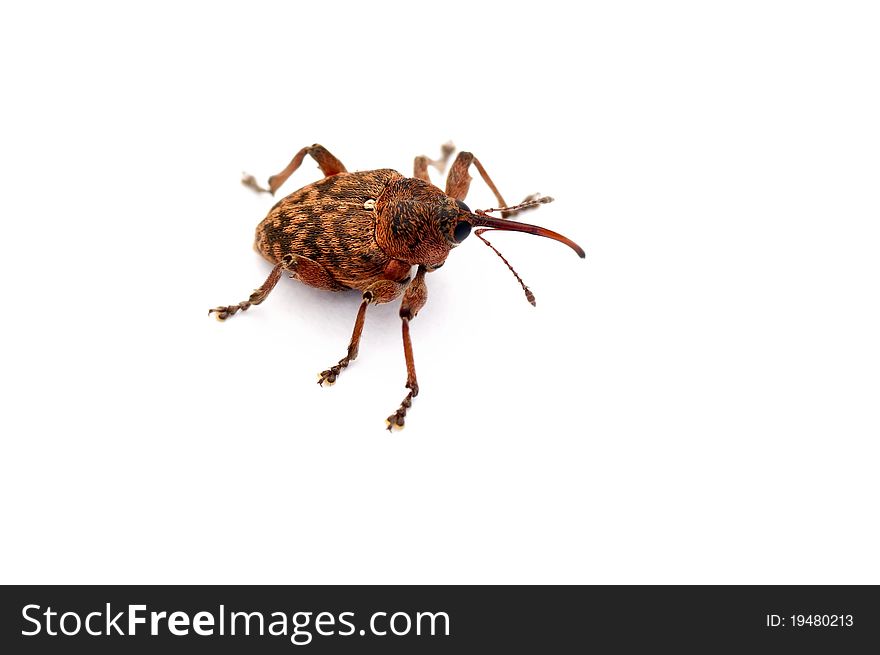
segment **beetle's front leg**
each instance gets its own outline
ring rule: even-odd
[[[411,407],[413,398],[419,394],[409,329],[409,323],[417,314],[427,301],[427,288],[424,280],[426,271],[425,266],[419,266],[417,274],[407,288],[399,311],[402,322],[402,331],[403,343],[407,372],[406,386],[409,390],[397,411],[386,419],[386,424],[389,431],[393,428],[399,429],[404,426],[407,410]]]
[[[471,164],[475,166],[484,181],[496,197],[500,207],[508,207],[496,186],[479,160],[471,152],[460,152],[454,161],[447,178],[445,193],[459,201],[465,201],[472,179],[468,171]],[[522,211],[535,207],[530,203],[541,198],[540,194],[535,193],[528,196],[520,203],[526,206],[502,212],[502,218],[509,218]]]
[[[319,373],[318,384],[323,386],[326,382],[329,386],[334,384],[341,371],[349,365],[358,356],[359,344],[364,324],[367,306],[371,303],[380,303],[389,302],[400,295],[405,287],[407,281],[401,282],[386,280],[380,280],[369,286],[363,294],[363,298],[357,315],[352,335],[346,356],[339,360],[337,364]]]

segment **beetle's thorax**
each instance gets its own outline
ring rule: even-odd
[[[421,264],[434,268],[442,264],[455,243],[449,241],[448,235],[453,231],[459,212],[454,200],[431,184],[415,178],[401,178],[391,181],[376,201],[376,239],[378,244],[389,257],[402,260],[413,265]]]

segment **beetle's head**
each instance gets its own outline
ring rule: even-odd
[[[414,265],[424,265],[430,270],[441,266],[452,249],[467,235],[462,228],[456,234],[456,227],[462,220],[462,208],[451,198],[429,183],[413,178],[404,178],[392,182],[378,198],[376,204],[376,236],[378,244],[389,257],[402,260]],[[471,232],[468,224],[465,231]]]
[[[472,212],[466,204],[448,196],[431,184],[415,178],[404,178],[392,182],[376,201],[376,238],[380,246],[388,256],[416,265],[425,265],[430,271],[442,265],[451,250],[466,239],[474,228],[479,228],[477,234],[489,230],[518,231],[554,239],[569,246],[583,258],[585,253],[576,243],[557,233],[538,226],[492,217],[482,211]],[[553,200],[545,197],[528,202],[511,209],[529,208]]]

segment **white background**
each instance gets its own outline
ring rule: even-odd
[[[2,491],[2,582],[400,583],[880,583],[878,524],[878,222],[880,26],[873,3],[766,2],[446,3],[5,3],[0,18],[2,73]],[[405,374],[396,304],[369,309],[359,358],[332,389],[319,388],[314,376],[344,354],[359,301],[358,294],[329,294],[284,279],[265,304],[221,325],[207,316],[208,307],[242,301],[270,270],[251,248],[254,228],[273,202],[238,185],[242,169],[265,180],[305,144],[323,143],[352,170],[391,167],[409,173],[415,154],[434,155],[446,139],[478,155],[511,203],[537,190],[558,200],[524,217],[574,238],[588,251],[585,262],[555,242],[511,233],[492,238],[538,296],[534,310],[497,256],[471,238],[429,280],[430,300],[411,328],[421,390],[402,433],[387,434],[383,421],[403,397]],[[289,192],[320,177],[309,159],[282,190]],[[477,178],[467,202],[474,208],[495,203]]]

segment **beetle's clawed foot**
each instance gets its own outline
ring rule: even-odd
[[[250,306],[260,304],[265,298],[266,292],[262,289],[256,289],[251,295],[248,300],[242,302],[235,305],[218,307],[209,310],[209,315],[215,313],[217,320],[222,322],[239,311],[246,311]]]
[[[456,148],[453,142],[449,141],[441,146],[441,156],[439,160],[435,160],[431,162],[441,174],[445,172],[449,158],[454,153]]]
[[[269,189],[264,188],[259,185],[254,176],[246,173],[242,173],[241,183],[245,186],[251,189],[255,192],[260,193],[272,193]]]
[[[239,311],[246,311],[250,305],[250,303],[241,303],[237,305],[213,308],[208,311],[209,315],[214,314],[216,319],[222,322]]]
[[[501,218],[508,218],[521,212],[536,208],[540,205],[552,202],[555,200],[549,196],[543,196],[539,193],[534,193],[529,195],[516,205],[507,211],[502,211]]]
[[[332,386],[336,381],[341,371],[341,367],[338,365],[324,371],[319,374],[317,383],[321,386],[327,385],[328,386]]]
[[[411,389],[401,403],[400,408],[386,419],[386,427],[389,432],[394,429],[401,430],[405,425],[405,418],[407,411],[412,405],[413,398],[418,395],[418,386],[416,382],[411,386],[407,383],[407,387]]]
[[[321,372],[318,377],[318,384],[322,386],[326,384],[331,387],[336,381],[342,370],[346,368],[354,358],[353,356],[346,356],[338,362],[338,364],[328,369]]]

